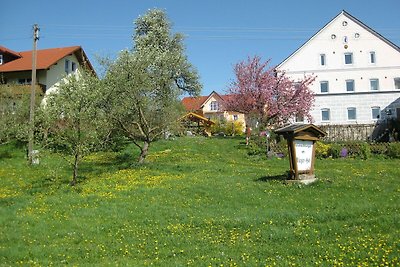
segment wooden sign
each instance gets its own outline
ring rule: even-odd
[[[289,179],[294,180],[315,180],[314,172],[315,152],[315,142],[321,137],[325,136],[327,134],[313,124],[292,124],[285,127],[279,129],[275,131],[276,133],[284,136],[287,141],[288,145],[288,150],[290,166]]]

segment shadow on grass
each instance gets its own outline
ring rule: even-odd
[[[283,181],[287,180],[288,176],[288,174],[286,173],[279,175],[264,176],[259,178],[254,181],[258,182],[262,182],[279,181]]]

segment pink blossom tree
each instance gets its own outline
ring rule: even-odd
[[[314,81],[315,77],[309,76],[301,80],[297,81],[292,80],[286,76],[284,72],[278,71],[273,67],[269,67],[270,59],[263,63],[260,57],[256,56],[235,64],[234,70],[236,78],[227,89],[228,96],[224,104],[227,110],[240,112],[245,114],[247,120],[252,119],[257,121],[262,126],[279,126],[298,116],[306,118],[310,121],[313,121],[310,112],[314,102],[314,94],[308,86]]]

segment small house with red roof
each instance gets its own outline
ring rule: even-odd
[[[206,96],[190,97],[183,97],[182,102],[187,112],[192,112],[204,117],[213,121],[223,120],[234,122],[240,122],[243,126],[243,131],[245,128],[245,118],[244,114],[237,112],[226,110],[224,106],[225,101],[231,96],[227,95],[221,95],[214,91],[210,95]]]
[[[78,46],[73,46],[69,47],[56,48],[37,50],[37,59],[36,63],[37,77],[37,82],[41,89],[43,94],[55,89],[61,80],[68,75],[75,72],[80,66],[88,68],[92,71],[95,72],[82,47]],[[17,52],[5,47],[0,46],[0,84],[7,85],[27,85],[31,83],[32,71],[32,51]]]

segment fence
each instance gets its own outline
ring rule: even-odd
[[[347,152],[349,156],[356,155],[360,154],[363,149],[365,149],[365,145],[368,145],[369,149],[372,154],[379,154],[383,155],[387,153],[390,145],[388,142],[376,143],[356,142],[336,142],[338,143],[334,143],[336,147],[336,149],[340,148],[341,149],[346,148]],[[282,141],[277,143],[272,143],[270,144],[271,148],[271,150],[278,154],[288,155],[287,154],[288,150],[286,141]]]
[[[323,141],[333,142],[342,141],[365,141],[372,140],[376,132],[377,125],[365,124],[354,124],[350,125],[324,125],[318,126],[328,134],[323,139]]]

